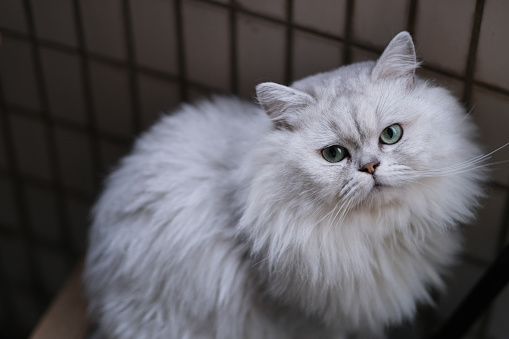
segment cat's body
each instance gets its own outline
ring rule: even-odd
[[[337,338],[353,332],[362,335],[383,333],[383,327],[413,317],[417,303],[429,301],[428,288],[441,286],[440,271],[452,261],[460,246],[457,224],[471,219],[480,191],[481,171],[474,168],[480,151],[472,139],[476,129],[460,105],[443,89],[431,86],[413,75],[417,64],[410,36],[403,32],[394,39],[378,62],[359,63],[298,81],[291,88],[269,83],[256,87],[262,108],[234,98],[218,97],[194,106],[185,105],[175,114],[167,116],[139,139],[132,154],[124,158],[118,170],[112,174],[96,207],[85,274],[91,312],[106,338],[141,339],[180,338]],[[340,150],[344,150],[345,159],[333,158]],[[342,146],[327,153],[332,145]]]

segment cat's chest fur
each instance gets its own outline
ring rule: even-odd
[[[280,219],[275,217],[273,223],[283,222],[291,226],[284,231],[295,234],[290,245],[284,239],[270,238],[264,245],[252,244],[255,248],[259,246],[258,255],[253,257],[253,267],[261,276],[263,291],[285,305],[301,310],[307,314],[320,319],[328,326],[351,330],[363,328],[368,333],[380,333],[384,325],[399,322],[416,311],[416,301],[431,302],[428,289],[430,285],[441,287],[440,272],[436,268],[447,266],[458,250],[460,242],[456,230],[435,229],[425,224],[418,214],[401,220],[401,212],[395,207],[373,213],[362,211],[343,219],[340,225],[331,225],[330,218],[317,217],[309,218],[307,212],[287,214]],[[279,227],[269,222],[268,227]]]

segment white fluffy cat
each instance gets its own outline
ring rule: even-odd
[[[259,106],[231,97],[219,97],[193,105],[184,105],[173,114],[164,117],[137,141],[133,151],[110,177],[95,209],[84,278],[90,303],[91,314],[104,338],[139,339],[232,338],[339,338],[350,336],[382,335],[384,327],[413,317],[418,302],[430,302],[429,287],[441,287],[440,273],[452,262],[461,244],[457,224],[471,220],[479,196],[484,175],[478,164],[484,159],[473,140],[477,131],[463,107],[446,91],[414,76],[418,64],[410,35],[403,31],[393,39],[377,62],[362,62],[305,78],[288,87],[266,82],[256,87]]]

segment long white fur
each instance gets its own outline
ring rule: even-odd
[[[259,107],[232,97],[219,97],[193,105],[184,105],[175,113],[164,117],[137,141],[132,153],[123,159],[118,169],[108,178],[105,189],[95,207],[84,279],[90,304],[90,312],[104,338],[140,339],[181,338],[339,338],[350,334],[382,336],[384,327],[413,317],[418,302],[430,302],[429,288],[442,288],[441,272],[453,262],[461,243],[457,225],[472,220],[484,177],[481,152],[474,142],[476,129],[462,107],[447,91],[414,77],[418,65],[410,35],[404,32],[397,35],[377,62],[364,62],[306,78],[289,87],[268,83],[258,86],[259,99],[266,112]],[[347,147],[351,157],[336,164],[323,160],[320,150],[333,144]],[[381,130],[397,122],[403,127],[403,138],[394,145],[379,144]],[[358,170],[364,163],[380,161],[374,176]]]

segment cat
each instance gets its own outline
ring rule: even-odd
[[[295,81],[290,87],[268,82],[256,86],[257,104],[226,96],[217,96],[194,105],[184,104],[174,113],[165,116],[137,140],[133,150],[107,179],[104,191],[94,207],[84,278],[91,316],[103,338],[142,339],[183,338],[334,338],[382,336],[386,327],[413,318],[418,303],[431,303],[430,288],[443,288],[442,272],[453,263],[462,243],[458,224],[473,220],[486,176],[481,164],[485,157],[476,141],[477,129],[461,104],[445,89],[419,78],[415,73],[419,65],[410,33],[401,32],[392,39],[378,60],[357,63]]]

